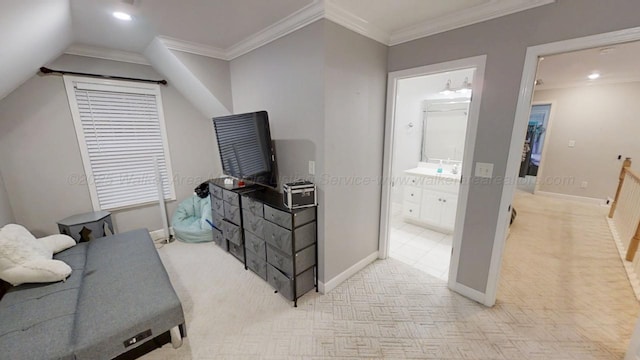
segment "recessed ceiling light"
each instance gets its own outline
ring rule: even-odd
[[[588,79],[593,80],[598,79],[600,76],[600,74],[596,72],[595,72],[588,75]]]
[[[126,21],[130,21],[132,20],[132,16],[129,14],[123,12],[115,11],[117,12],[113,12],[113,16],[118,19],[121,20]]]

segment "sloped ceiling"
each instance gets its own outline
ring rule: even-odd
[[[0,0],[0,33],[4,35],[0,37],[0,87],[0,100],[35,74],[42,65],[58,57],[72,42],[72,30],[70,5],[68,0]]]

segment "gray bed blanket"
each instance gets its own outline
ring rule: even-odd
[[[73,271],[70,277],[64,282],[48,284],[27,284],[13,288],[0,300],[0,357],[10,359],[111,359],[136,347],[176,326],[185,324],[182,307],[147,230],[142,229],[96,239],[86,243],[81,243],[54,256],[70,265]],[[149,330],[152,335],[126,347],[124,341]]]

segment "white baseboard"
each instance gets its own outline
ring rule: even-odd
[[[539,195],[558,198],[573,201],[587,203],[604,206],[609,206],[606,204],[606,200],[602,199],[586,197],[577,196],[558,193],[542,191],[536,191],[534,195]]]
[[[455,283],[452,288],[452,290],[460,294],[486,306],[491,307],[495,304],[493,303],[487,303],[486,294],[459,283]]]
[[[164,229],[160,229],[152,231],[149,232],[151,237],[153,241],[156,241],[166,239]],[[170,235],[175,235],[172,227],[170,227],[169,230]]]
[[[318,284],[319,292],[325,294],[329,292],[335,288],[355,274],[377,259],[378,259],[378,251],[375,251],[349,268],[325,283],[319,281]]]

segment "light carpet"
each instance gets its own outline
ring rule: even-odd
[[[176,350],[167,345],[146,355],[144,359],[317,359],[331,358],[358,359],[368,358],[469,359],[622,359],[639,309],[629,285],[604,218],[603,208],[519,193],[515,202],[519,213],[506,247],[497,305],[489,309],[448,290],[444,282],[393,259],[375,262],[326,295],[311,292],[300,299],[296,308],[231,256],[212,244],[171,243],[159,251],[184,306],[189,334],[182,347]]]

